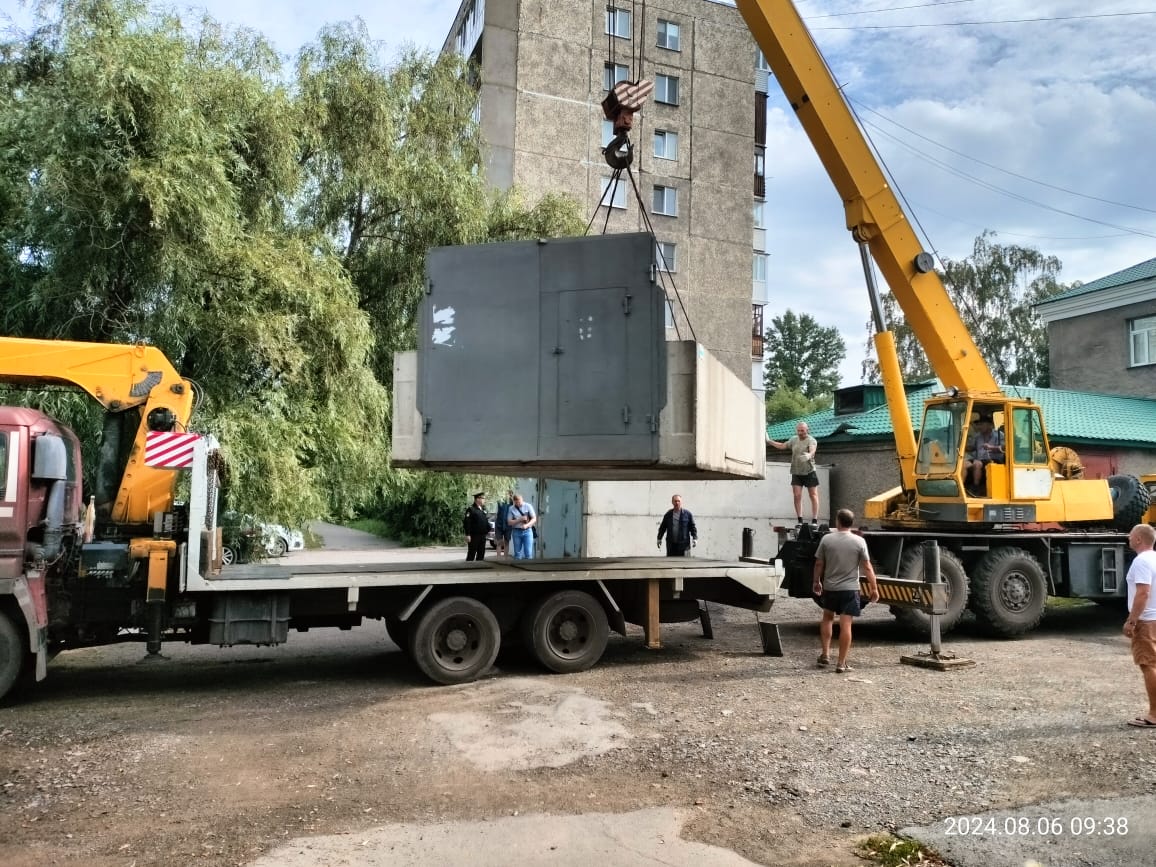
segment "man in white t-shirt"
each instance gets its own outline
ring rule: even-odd
[[[1129,545],[1137,555],[1130,567],[1127,576],[1129,614],[1123,629],[1124,635],[1130,638],[1134,663],[1141,669],[1149,704],[1147,714],[1130,721],[1131,726],[1156,729],[1156,595],[1151,592],[1156,576],[1156,528],[1147,524],[1138,524],[1129,533]]]

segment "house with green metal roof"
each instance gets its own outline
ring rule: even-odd
[[[865,384],[837,390],[833,408],[768,426],[767,437],[782,441],[794,435],[797,422],[804,421],[818,442],[817,462],[830,466],[830,500],[832,509],[849,508],[859,514],[866,499],[900,483],[891,419],[881,385]],[[1030,399],[1042,408],[1051,446],[1063,445],[1077,450],[1088,478],[1104,478],[1117,473],[1143,474],[1156,472],[1156,399],[1046,388],[1002,386],[1008,394]],[[906,385],[907,400],[911,418],[918,426],[926,398],[943,388],[935,381]],[[788,458],[787,453],[771,448],[767,460]]]
[[[1156,398],[1156,257],[1085,284],[1080,285],[1036,305],[1035,309],[1045,323],[1048,332],[1050,381],[1055,388]]]

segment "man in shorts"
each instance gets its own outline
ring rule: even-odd
[[[850,510],[841,509],[837,512],[835,529],[823,536],[817,549],[813,575],[813,592],[819,599],[823,612],[820,624],[821,652],[817,661],[820,666],[828,666],[835,617],[839,616],[840,630],[836,673],[843,673],[850,670],[848,656],[852,640],[852,619],[860,614],[860,568],[869,580],[869,600],[876,603],[879,598],[876,576],[869,555],[866,543],[862,537],[851,532],[855,516]]]
[[[1149,704],[1147,714],[1130,721],[1128,725],[1156,729],[1156,599],[1150,590],[1156,581],[1156,528],[1147,524],[1137,524],[1129,533],[1129,545],[1136,554],[1127,574],[1128,600],[1129,613],[1123,629],[1124,635],[1130,639],[1133,659],[1141,671]]]
[[[791,481],[794,505],[798,523],[802,524],[802,491],[804,487],[808,489],[811,506],[811,524],[816,526],[819,507],[819,482],[815,469],[815,454],[817,450],[817,440],[809,434],[809,426],[804,422],[799,422],[796,427],[796,435],[785,442],[781,442],[768,438],[767,444],[781,450],[791,450]]]

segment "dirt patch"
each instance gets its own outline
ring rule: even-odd
[[[466,687],[430,688],[374,623],[350,632],[295,633],[282,648],[165,647],[165,661],[141,666],[139,645],[69,652],[52,662],[49,679],[21,703],[0,710],[0,809],[5,817],[0,863],[97,865],[246,864],[293,843],[304,852],[310,838],[341,837],[349,842],[349,864],[357,864],[386,844],[359,845],[380,828],[492,828],[510,818],[611,816],[656,810],[685,822],[671,839],[710,844],[761,864],[854,865],[853,843],[870,833],[908,827],[941,827],[948,817],[1052,802],[1156,796],[1156,737],[1123,724],[1143,709],[1142,689],[1114,612],[1086,606],[1056,610],[1029,639],[1012,642],[987,641],[967,622],[947,640],[948,648],[978,662],[974,668],[940,674],[900,665],[898,656],[924,648],[901,634],[883,608],[872,607],[856,629],[853,678],[814,668],[817,609],[807,600],[782,600],[775,609],[786,657],[765,657],[751,614],[712,607],[716,641],[703,640],[694,625],[667,626],[662,651],[644,650],[638,637],[613,638],[603,662],[592,671],[564,677],[544,675],[514,655],[493,678]]]

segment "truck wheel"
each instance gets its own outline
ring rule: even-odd
[[[940,548],[940,565],[941,577],[947,585],[947,613],[940,616],[940,634],[945,634],[956,625],[967,605],[968,589],[968,578],[962,563],[950,550]],[[891,610],[899,623],[920,636],[930,635],[930,615],[914,608],[892,607]],[[905,554],[901,560],[897,577],[904,579],[922,581],[924,573],[922,550],[917,547]]]
[[[237,550],[230,546],[224,546],[221,551],[221,559],[222,565],[229,566],[239,562],[239,556]]]
[[[474,680],[494,664],[500,645],[500,629],[497,619],[487,606],[481,602],[467,597],[451,597],[435,603],[419,615],[416,623],[411,627],[410,642],[411,655],[418,668],[432,680],[441,684],[457,684]]]
[[[1109,476],[1108,481],[1113,501],[1113,526],[1123,532],[1127,532],[1141,522],[1150,504],[1150,496],[1146,488],[1136,476],[1123,474]]]
[[[993,549],[984,554],[972,572],[972,608],[979,622],[988,633],[1000,637],[1009,638],[1019,636],[1033,629],[1043,617],[1048,593],[1044,569],[1035,557],[1021,548],[1008,546]]]
[[[7,612],[0,610],[0,701],[6,696],[16,683],[20,676],[29,653],[27,649],[27,640]]]
[[[609,628],[605,610],[591,595],[582,591],[566,590],[546,595],[526,610],[522,619],[522,636],[524,644],[538,662],[549,670],[558,673],[567,673],[587,670],[597,663],[603,654],[608,642]]]

